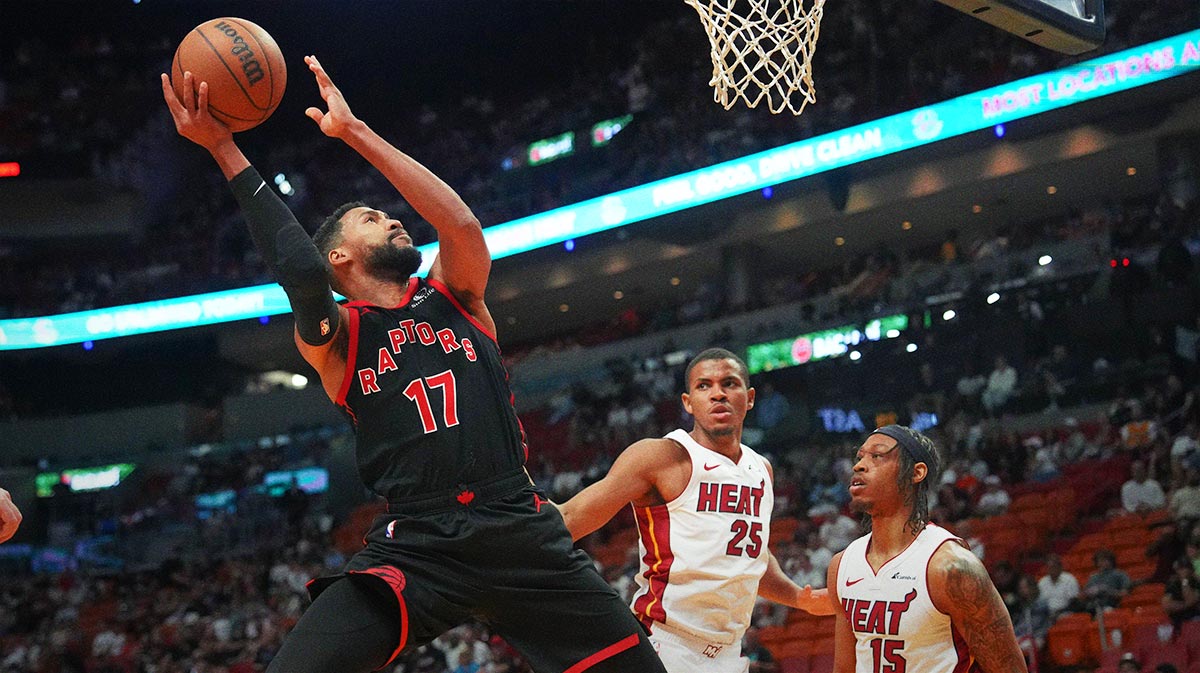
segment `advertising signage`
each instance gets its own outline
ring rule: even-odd
[[[37,497],[52,497],[55,484],[65,484],[72,492],[104,490],[118,486],[135,468],[134,464],[123,463],[98,467],[66,470],[59,472],[40,473],[35,477],[36,493]]]
[[[1056,70],[721,163],[486,228],[484,234],[494,260],[695,207],[1051,111],[1133,89],[1200,70],[1200,29]],[[274,284],[210,294],[53,316],[0,320],[0,351],[80,343],[107,338],[261,317],[290,312],[283,291]],[[575,150],[574,134],[566,134],[536,143],[528,149],[531,165],[567,155]],[[427,273],[438,250],[437,243],[421,246],[424,262],[419,273]],[[617,123],[593,133],[593,140],[619,131]]]
[[[898,337],[908,326],[909,321],[907,315],[892,315],[870,321],[865,326],[851,325],[804,334],[789,338],[748,346],[746,360],[750,374],[781,369],[841,356],[860,343],[879,341],[883,339]]]

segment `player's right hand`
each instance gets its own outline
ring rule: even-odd
[[[22,520],[22,516],[20,512],[12,501],[11,496],[8,491],[0,488],[0,544],[11,538],[16,532]]]
[[[828,594],[828,589],[818,589],[814,590],[811,585],[806,585],[798,592],[796,607],[812,614],[820,616],[829,615],[834,613]]]
[[[166,74],[161,74],[161,79],[164,99],[173,118],[176,128],[180,135],[211,151],[223,143],[232,141],[232,133],[226,125],[214,117],[209,110],[208,99],[208,87],[206,82],[201,82],[196,86],[192,72],[184,72],[183,101],[177,97]]]
[[[342,94],[314,55],[304,57],[305,62],[313,73],[318,86],[319,94],[328,107],[328,112],[323,112],[317,107],[306,108],[305,115],[317,122],[323,134],[344,140],[359,121],[351,111]]]

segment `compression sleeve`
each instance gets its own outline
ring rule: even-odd
[[[297,331],[306,344],[318,346],[329,342],[338,328],[339,313],[330,288],[327,268],[320,252],[291,212],[253,167],[248,167],[230,181],[230,187],[242,210],[255,245],[287,294],[295,317]]]

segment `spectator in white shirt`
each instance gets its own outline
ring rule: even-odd
[[[818,532],[814,531],[807,536],[805,552],[814,569],[821,573],[826,571],[834,553],[828,548],[823,546],[821,538]]]
[[[976,514],[983,516],[995,516],[1006,512],[1011,502],[1010,496],[1001,486],[1001,479],[995,475],[989,475],[984,479],[985,491],[980,497],[976,507]]]
[[[1060,557],[1056,554],[1051,554],[1047,557],[1046,574],[1038,582],[1039,593],[1046,602],[1053,618],[1068,608],[1073,600],[1078,599],[1080,588],[1077,578],[1073,575],[1063,571]]]
[[[1166,505],[1165,495],[1161,486],[1156,480],[1149,478],[1144,462],[1136,459],[1131,465],[1131,479],[1124,483],[1121,490],[1121,499],[1123,508],[1127,511],[1133,513],[1158,509]]]
[[[1178,488],[1171,494],[1169,507],[1172,516],[1176,521],[1187,519],[1195,520],[1200,519],[1200,472],[1194,469],[1187,469],[1185,485]]]
[[[823,546],[831,550],[843,550],[857,537],[861,534],[859,524],[844,514],[839,513],[831,517],[820,526],[819,533]]]
[[[818,570],[814,568],[809,556],[802,549],[795,557],[790,569],[790,576],[795,583],[802,587],[809,586],[815,589],[825,588],[826,578]]]
[[[987,379],[981,374],[972,371],[963,375],[956,384],[956,389],[959,394],[966,398],[976,398],[987,384]]]
[[[1172,459],[1185,459],[1200,448],[1200,442],[1197,441],[1197,427],[1194,421],[1187,422],[1184,432],[1177,436],[1172,444],[1171,453]]]
[[[994,413],[1005,405],[1014,392],[1017,382],[1017,371],[1009,365],[1003,356],[998,355],[995,360],[995,367],[988,378],[987,384],[982,393],[981,398],[982,404],[989,413]]]

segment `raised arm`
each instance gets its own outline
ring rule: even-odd
[[[346,310],[334,301],[323,256],[288,208],[260,176],[237,146],[229,129],[209,113],[207,82],[195,83],[191,72],[184,72],[183,101],[175,95],[167,75],[160,75],[164,98],[179,134],[209,151],[228,181],[245,217],[250,232],[257,248],[267,265],[287,294],[296,320],[297,343],[306,360],[318,370],[327,393],[335,397],[343,375],[346,339],[340,328]]]
[[[662,500],[658,484],[666,471],[679,464],[680,453],[690,469],[690,461],[684,449],[671,440],[661,439],[646,439],[634,443],[618,457],[606,476],[558,506],[573,540],[577,540],[604,526],[622,508],[632,503],[639,504],[654,499]]]
[[[952,541],[947,541],[935,552],[929,565],[928,582],[931,600],[938,609],[950,616],[952,624],[965,639],[970,653],[985,673],[1025,673],[1027,669],[1024,657],[1017,643],[1009,613],[982,563],[966,548]]]
[[[354,116],[340,91],[334,84],[314,55],[304,58],[316,78],[321,96],[329,108],[327,113],[311,106],[305,113],[315,121],[326,135],[341,139],[367,160],[388,179],[410,205],[437,230],[440,252],[430,272],[430,278],[443,282],[470,313],[495,333],[494,324],[483,301],[491,265],[491,259],[478,220],[454,190],[429,170],[382,138],[366,124]]]

